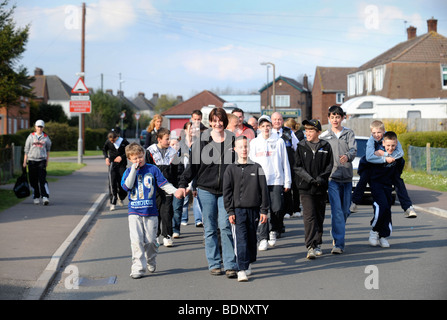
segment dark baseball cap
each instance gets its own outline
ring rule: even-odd
[[[306,125],[311,126],[315,128],[319,131],[322,131],[322,129],[320,121],[315,119],[311,119],[313,120],[305,120],[301,123],[304,125]]]

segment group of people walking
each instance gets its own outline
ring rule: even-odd
[[[256,261],[257,251],[273,247],[284,232],[284,216],[302,212],[307,259],[314,259],[324,253],[321,249],[326,202],[329,198],[331,217],[332,254],[342,254],[345,249],[346,222],[350,214],[356,210],[356,203],[351,201],[353,172],[352,163],[357,153],[354,131],[341,125],[345,115],[341,107],[333,106],[328,109],[329,129],[323,132],[321,122],[315,119],[303,121],[304,132],[296,132],[285,126],[281,114],[263,115],[252,126],[243,122],[243,111],[237,108],[233,113],[239,120],[232,126],[228,124],[231,118],[223,108],[214,108],[209,115],[210,128],[202,128],[200,110],[194,111],[189,122],[185,125],[181,140],[174,144],[170,137],[170,131],[161,127],[162,119],[154,117],[160,124],[148,130],[147,146],[127,142],[110,134],[104,149],[107,165],[124,162],[124,155],[133,164],[122,173],[117,169],[114,181],[119,181],[117,189],[111,183],[111,209],[121,198],[119,189],[129,193],[129,225],[132,253],[131,278],[141,278],[147,270],[155,272],[158,238],[161,234],[164,246],[172,246],[174,238],[180,235],[180,222],[184,207],[188,208],[188,201],[184,201],[189,192],[193,191],[201,214],[200,223],[204,229],[205,253],[211,275],[226,274],[228,278],[236,278],[240,281],[247,281],[251,272],[251,264]],[[403,168],[402,150],[394,132],[385,132],[383,124],[372,122],[371,127],[372,134],[367,147],[367,157],[361,161],[359,187],[356,191],[360,197],[367,183],[371,185],[374,202],[374,212],[368,241],[372,246],[389,247],[387,239],[391,233],[391,191],[395,187],[407,217],[417,217],[400,176]],[[109,156],[112,150],[121,153],[114,158]]]

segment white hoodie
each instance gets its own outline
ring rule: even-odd
[[[253,161],[259,163],[262,167],[266,176],[267,185],[280,185],[285,187],[283,188],[291,188],[291,173],[285,144],[283,139],[280,138],[276,135],[270,135],[269,139],[265,139],[260,135],[251,141],[250,144],[249,158]]]

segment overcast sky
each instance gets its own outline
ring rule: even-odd
[[[259,64],[265,61],[275,63],[277,76],[281,75],[295,79],[304,74],[308,74],[310,82],[314,81],[315,67],[320,66],[357,67],[406,39],[406,26],[416,26],[418,36],[427,32],[426,20],[432,17],[438,20],[438,33],[447,36],[447,0],[365,1],[235,0],[96,0],[85,2],[87,7],[86,24],[85,81],[87,86],[96,89],[101,88],[101,75],[103,75],[103,90],[112,89],[114,93],[121,87],[125,95],[132,98],[140,91],[151,97],[153,93],[179,95],[186,99],[203,90],[231,88],[235,91],[249,92],[258,90],[267,82],[267,67]],[[81,66],[81,13],[82,1],[10,0],[10,4],[16,3],[15,20],[18,26],[31,25],[31,31],[27,49],[19,63],[27,68],[32,75],[36,67],[42,68],[46,75],[57,75],[70,86],[75,86]],[[270,67],[268,80],[272,81],[272,71]]]

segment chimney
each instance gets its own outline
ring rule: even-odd
[[[144,98],[145,98],[145,93],[143,92],[139,92],[138,95],[139,97]]]
[[[112,95],[113,97],[113,90],[111,89],[107,89],[106,92],[106,94]]]
[[[308,86],[308,77],[306,73],[303,77],[303,86],[304,88],[309,89]]]
[[[437,32],[437,20],[432,17],[431,19],[427,20],[428,32]]]
[[[416,28],[413,26],[411,26],[407,28],[407,33],[408,39],[406,40],[410,40],[416,38]]]
[[[36,67],[34,73],[35,76],[40,76],[44,75],[44,73],[43,69]]]

